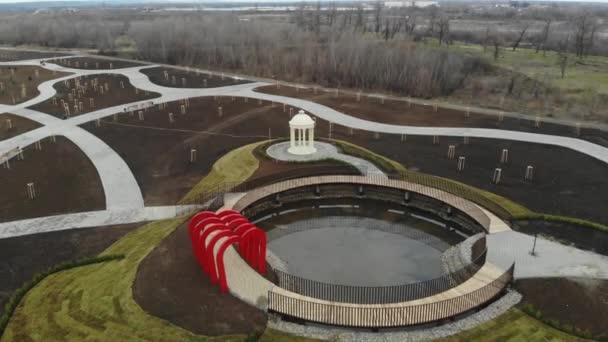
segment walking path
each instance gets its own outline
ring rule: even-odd
[[[511,265],[504,267],[496,266],[490,259],[470,278],[457,286],[438,294],[416,300],[387,304],[356,304],[332,302],[294,293],[274,285],[257,273],[241,259],[231,247],[225,257],[226,272],[230,291],[237,297],[262,309],[268,309],[311,321],[338,325],[363,327],[367,326],[382,327],[400,326],[423,323],[445,318],[461,312],[467,311],[493,298],[511,279]],[[477,206],[448,193],[435,189],[403,181],[398,181],[377,177],[353,176],[320,176],[285,181],[256,189],[242,196],[228,208],[240,211],[261,199],[289,189],[320,184],[334,184],[338,183],[387,186],[423,194],[439,200],[457,208],[467,214],[487,230],[491,230],[492,226],[487,226],[488,222],[498,224],[485,218]]]
[[[334,145],[327,143],[317,141],[313,144],[317,150],[314,154],[306,155],[297,155],[291,154],[287,151],[290,146],[290,142],[284,142],[272,145],[267,149],[266,153],[272,158],[283,161],[316,161],[326,159],[333,159],[342,161],[356,167],[363,175],[385,175],[384,172],[377,167],[372,163],[364,159],[340,153]]]
[[[535,255],[531,254],[534,243],[534,236],[508,230],[487,236],[488,260],[502,267],[516,260],[515,278],[563,277],[583,277],[603,279],[608,279],[608,256],[601,255],[549,240],[542,237],[537,238],[535,249]]]
[[[294,107],[300,108],[322,119],[344,126],[360,130],[383,133],[396,134],[438,136],[452,136],[511,140],[559,146],[574,150],[608,163],[608,148],[603,147],[580,139],[560,136],[513,131],[495,129],[456,127],[423,127],[394,125],[374,122],[353,117],[335,110],[329,107],[310,101],[282,96],[259,93],[250,88],[238,94],[241,96],[288,104]]]
[[[288,104],[305,110],[325,120],[356,129],[393,134],[464,136],[512,140],[553,145],[572,149],[608,163],[608,149],[579,139],[557,136],[492,129],[400,126],[373,122],[352,117],[322,105],[310,101],[255,92],[255,88],[271,84],[267,82],[256,82],[216,88],[178,88],[164,87],[153,83],[139,70],[154,67],[159,65],[147,63],[135,67],[115,69],[93,70],[68,68],[47,62],[55,57],[23,61],[1,62],[0,65],[34,65],[71,74],[60,78],[44,82],[38,87],[40,93],[36,98],[14,106],[0,105],[0,111],[15,114],[38,122],[43,126],[33,130],[0,142],[0,155],[12,150],[25,147],[52,135],[62,135],[74,142],[87,156],[95,166],[100,176],[106,196],[106,209],[111,213],[126,209],[144,209],[143,196],[135,178],[125,161],[105,143],[79,126],[88,122],[115,114],[124,112],[126,108],[134,105],[155,104],[202,96],[240,96]],[[25,108],[47,100],[56,94],[53,84],[66,79],[96,74],[120,74],[128,78],[132,85],[143,90],[162,94],[159,98],[120,105],[80,115],[66,120],[62,120],[47,114]],[[121,215],[107,215],[114,218],[113,224],[121,223]],[[75,54],[64,58],[72,58],[86,55]],[[116,59],[114,58],[93,56],[97,58]],[[194,70],[189,68],[177,68],[185,70]],[[88,223],[82,222],[83,227]],[[39,63],[45,61],[44,66]],[[45,225],[44,220],[39,223]],[[72,223],[77,226],[77,222]]]
[[[143,208],[123,209],[105,210],[84,212],[58,215],[22,220],[3,223],[0,223],[0,239],[5,238],[70,229],[80,228],[84,228],[151,221],[172,218],[180,215],[183,213],[191,212],[200,208],[200,206],[190,205],[180,205],[178,206],[152,206]]]

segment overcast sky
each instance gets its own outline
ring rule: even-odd
[[[31,2],[72,1],[82,1],[101,2],[104,0],[0,0],[0,3],[22,3]],[[316,0],[212,0],[208,2],[276,2],[274,1],[280,2],[295,1],[293,2],[310,1],[318,1]],[[608,0],[586,0],[582,1],[578,0],[550,0],[556,2],[587,2],[608,3]],[[173,3],[177,2],[181,3],[196,2],[205,2],[205,0],[168,0],[164,2]],[[533,2],[535,0],[520,0],[525,1]],[[153,0],[150,2],[160,2],[157,0]],[[386,0],[389,1],[400,1],[398,0]],[[138,3],[140,3],[144,0],[139,0]],[[359,0],[362,1],[371,1],[369,0]],[[123,2],[128,2],[128,0],[124,0]],[[108,0],[108,2],[112,2],[112,0]],[[480,0],[480,2],[484,2],[484,0]]]

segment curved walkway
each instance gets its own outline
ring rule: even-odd
[[[432,127],[401,126],[381,123],[365,120],[350,116],[323,105],[310,101],[282,96],[266,94],[257,92],[253,89],[248,89],[238,94],[241,96],[288,104],[294,107],[300,108],[322,119],[344,126],[365,131],[395,134],[436,136],[452,136],[511,140],[534,143],[552,145],[568,148],[590,156],[608,164],[608,148],[603,147],[580,139],[551,135],[494,129],[474,128]]]
[[[494,265],[491,260],[487,261],[481,269],[469,279],[456,287],[426,298],[391,304],[353,304],[332,302],[309,297],[294,293],[274,285],[251,269],[238,255],[234,249],[226,255],[225,261],[228,283],[231,293],[253,305],[263,308],[269,303],[268,309],[312,321],[347,326],[356,326],[389,327],[423,323],[447,317],[473,308],[493,298],[510,280],[512,270],[510,265],[505,268]],[[387,186],[423,194],[439,200],[463,211],[488,231],[493,228],[487,224],[492,223],[476,205],[446,192],[412,183],[377,177],[353,176],[322,176],[289,180],[256,189],[239,197],[237,201],[227,209],[241,211],[258,200],[286,190],[312,185],[336,183]],[[458,297],[463,300],[450,302]]]
[[[128,208],[135,209],[144,207],[143,196],[135,178],[125,162],[118,154],[102,141],[83,129],[79,125],[115,114],[124,112],[125,108],[134,105],[157,104],[194,97],[209,96],[240,96],[288,104],[305,110],[325,120],[356,129],[393,134],[428,135],[463,136],[512,140],[553,145],[572,149],[608,163],[608,149],[579,139],[557,136],[492,129],[400,126],[378,123],[355,118],[322,105],[309,101],[281,96],[259,93],[254,89],[271,83],[258,82],[213,88],[178,88],[164,87],[153,83],[139,70],[159,66],[151,63],[145,63],[141,66],[116,69],[100,69],[90,70],[69,68],[46,62],[43,66],[39,62],[56,59],[56,57],[22,61],[2,62],[0,65],[34,65],[71,74],[57,79],[44,82],[38,86],[40,94],[36,98],[14,106],[0,105],[0,111],[14,114],[39,122],[44,126],[0,142],[0,155],[16,149],[25,147],[51,135],[62,135],[73,141],[91,160],[97,169],[101,179],[106,197],[106,208],[111,211]],[[162,94],[159,98],[120,105],[80,115],[67,120],[61,120],[47,114],[28,109],[25,107],[47,100],[56,94],[53,84],[66,79],[96,74],[120,74],[128,78],[132,85],[143,90]],[[64,58],[87,56],[86,54],[75,54]],[[98,56],[91,56],[95,58],[118,59]]]
[[[317,141],[313,144],[317,150],[314,154],[306,155],[295,155],[291,154],[287,151],[290,146],[290,142],[285,142],[279,143],[269,146],[266,152],[272,158],[282,161],[289,161],[304,162],[317,161],[325,159],[335,159],[349,164],[355,167],[364,175],[368,175],[385,176],[384,172],[377,167],[372,163],[364,159],[344,154],[339,151],[334,145],[327,143]]]

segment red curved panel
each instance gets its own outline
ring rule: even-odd
[[[241,241],[239,244],[239,252],[242,257],[251,265],[253,260],[250,256],[249,252],[252,247],[252,241],[247,232],[257,229],[252,224],[248,223],[236,228],[234,233],[241,237]]]
[[[217,216],[221,218],[222,217],[233,214],[237,214],[240,215],[240,212],[234,210],[228,209],[227,210],[223,210],[217,213]]]
[[[241,217],[241,218],[234,219],[228,222],[226,222],[227,227],[232,230],[233,230],[237,227],[243,224],[249,223],[250,222],[246,219]]]
[[[203,267],[204,271],[208,273],[209,266],[205,257],[208,244],[207,243],[207,238],[212,232],[217,231],[228,230],[225,225],[221,224],[212,224],[205,227],[204,231],[200,234],[198,246],[199,254],[199,261]]]
[[[240,214],[230,214],[222,217],[221,216],[222,221],[226,222],[230,222],[236,219],[241,219],[239,218],[246,219],[245,217]]]
[[[199,221],[190,232],[190,236],[191,240],[199,241],[198,240],[198,234],[199,236],[201,230],[203,230],[205,226],[209,224],[216,223],[223,224],[223,223],[219,218],[215,217],[208,217]]]
[[[214,235],[211,238],[206,245],[207,245],[205,256],[206,264],[208,267],[208,272],[210,276],[212,283],[216,283],[218,280],[217,268],[217,264],[216,259],[214,255],[214,248],[216,244],[220,239],[224,237],[235,236],[234,232],[227,229],[225,229]]]
[[[189,224],[189,232],[191,232],[196,225],[197,223],[206,218],[211,217],[217,217],[217,216],[214,212],[208,211],[203,211],[196,214],[190,219]]]
[[[225,270],[224,261],[224,255],[227,248],[234,243],[239,242],[239,237],[235,235],[228,239],[223,242],[218,251],[217,256],[217,262],[218,276],[220,284],[220,289],[222,293],[226,293],[228,291],[228,287]]]

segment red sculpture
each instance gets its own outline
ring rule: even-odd
[[[228,286],[224,261],[225,252],[229,246],[237,244],[239,254],[256,270],[261,274],[265,273],[267,240],[265,232],[251,223],[246,217],[233,210],[225,210],[217,213],[206,211],[200,212],[193,216],[189,223],[189,233],[194,254],[202,268],[209,276],[213,283],[219,282],[221,292],[228,292]]]

